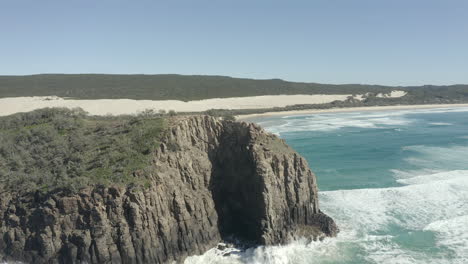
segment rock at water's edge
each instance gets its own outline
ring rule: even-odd
[[[300,236],[315,238],[322,236],[336,236],[338,229],[333,220],[319,210],[316,179],[308,167],[307,162],[280,139],[253,124],[223,121],[208,116],[196,116],[180,120],[172,127],[154,155],[153,164],[156,174],[150,176],[152,180],[151,187],[146,190],[112,187],[97,187],[74,194],[58,191],[47,194],[32,194],[19,196],[13,193],[3,193],[0,198],[0,260],[16,260],[32,263],[165,263],[175,260],[180,262],[188,255],[201,254],[221,241],[233,236],[252,243],[268,245],[283,243]]]

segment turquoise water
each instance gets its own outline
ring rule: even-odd
[[[445,109],[337,113],[296,116],[272,117],[253,120],[284,139],[306,159],[318,178],[321,209],[336,220],[341,230],[338,237],[319,242],[296,241],[288,245],[271,247],[261,247],[223,257],[214,249],[201,256],[189,258],[186,263],[438,263],[468,263],[468,108],[449,108]]]

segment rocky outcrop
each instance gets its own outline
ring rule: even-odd
[[[94,187],[75,193],[59,190],[46,194],[17,195],[13,193],[2,193],[0,197],[0,260],[16,260],[32,263],[167,263],[173,261],[181,262],[188,255],[199,254],[213,247],[220,241],[235,238],[254,243],[267,245],[284,243],[298,236],[314,238],[325,235],[334,237],[338,230],[333,220],[319,211],[316,178],[308,167],[307,162],[280,139],[253,124],[223,121],[210,117],[198,116],[177,120],[169,130],[160,147],[154,154],[150,186],[146,189],[115,187]]]

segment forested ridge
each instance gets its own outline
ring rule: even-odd
[[[403,90],[418,96],[432,97],[442,93],[444,97],[455,98],[461,94],[468,94],[468,85],[435,86],[429,85],[425,86],[397,87],[377,85],[353,84],[345,84],[341,85],[297,82],[290,82],[279,79],[269,79],[263,80],[217,76],[185,75],[170,74],[150,75],[124,75],[102,74],[38,74],[40,75],[17,76],[0,76],[0,97],[35,96],[51,96],[68,97],[78,99],[116,99],[121,98],[151,100],[185,100],[183,101],[217,98],[288,94],[364,94],[369,92],[374,93],[387,93],[393,90]]]

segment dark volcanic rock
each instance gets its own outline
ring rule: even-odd
[[[332,219],[320,212],[318,204],[316,178],[309,169],[306,161],[275,136],[267,133],[254,124],[220,121],[214,118],[198,116],[178,120],[170,130],[154,157],[152,165],[157,173],[150,175],[152,183],[148,189],[142,190],[114,187],[97,187],[72,194],[60,190],[46,194],[17,195],[13,193],[2,193],[0,197],[0,260],[18,260],[30,263],[167,263],[174,260],[181,262],[186,256],[201,253],[232,237],[257,244],[273,244],[284,243],[298,236],[317,238],[324,235],[333,236],[339,231]]]

